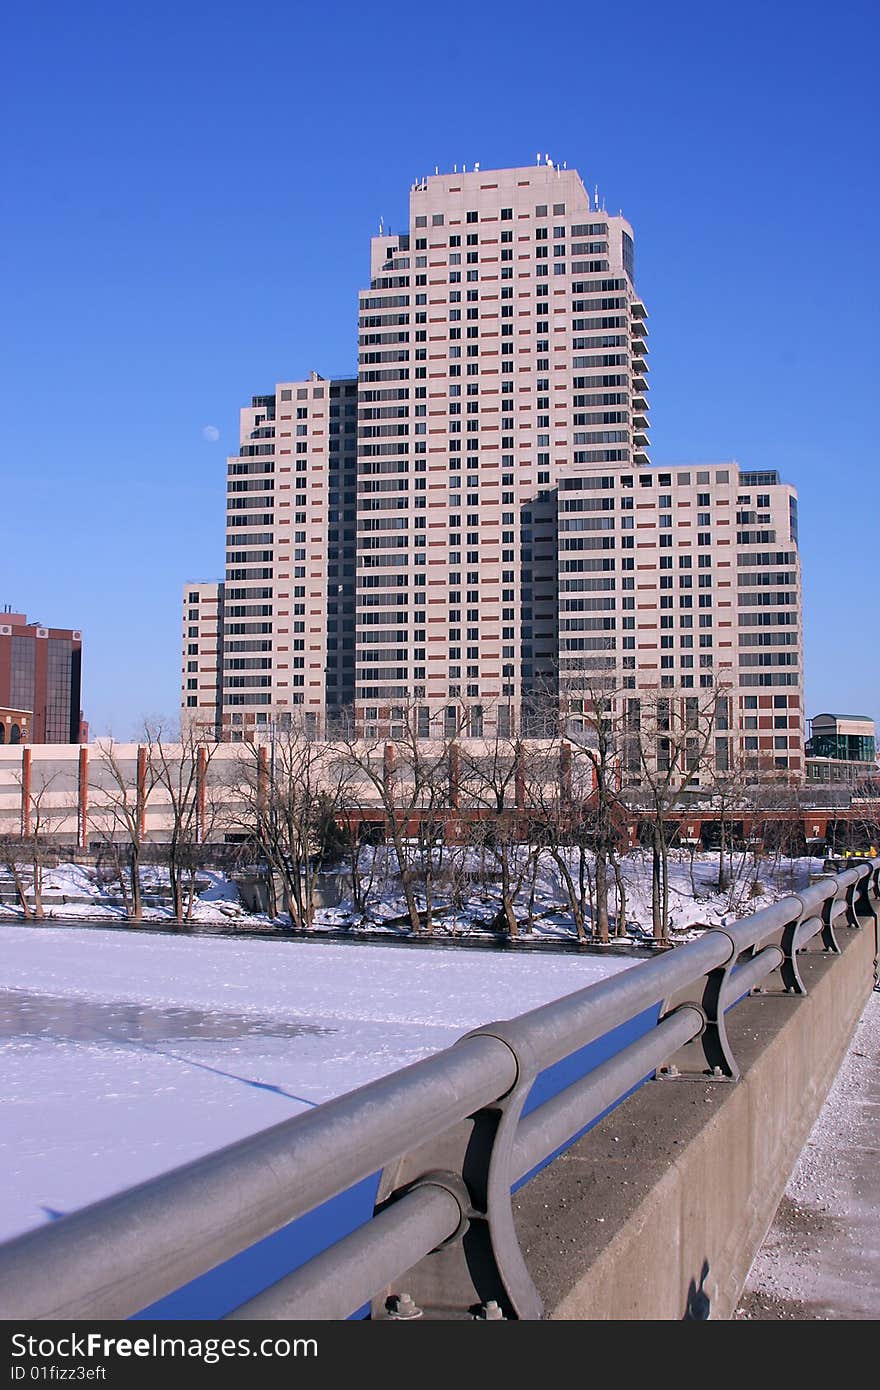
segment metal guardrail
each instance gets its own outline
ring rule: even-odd
[[[227,1315],[231,1319],[345,1319],[373,1300],[373,1316],[540,1318],[543,1307],[520,1250],[513,1221],[510,1189],[649,1076],[736,1079],[740,1073],[724,1027],[726,1010],[775,975],[781,993],[806,994],[796,956],[817,935],[826,951],[838,954],[837,929],[860,926],[860,916],[880,923],[880,858],[858,864],[754,915],[513,1019],[480,1027],[439,1054],[0,1246],[0,1318],[32,1319],[129,1318],[377,1172],[381,1175],[376,1212],[366,1223]],[[524,1116],[523,1108],[538,1074],[658,1005],[657,1025]],[[405,1274],[406,1297],[385,1299]]]

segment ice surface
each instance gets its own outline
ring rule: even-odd
[[[479,1023],[516,1014],[633,965],[634,958],[540,954],[303,942],[180,937],[130,931],[53,927],[31,928],[2,924],[0,930],[0,1052],[3,1060],[0,1213],[0,1238],[7,1238],[302,1111],[443,1048]]]

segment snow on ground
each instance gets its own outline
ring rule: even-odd
[[[808,884],[810,875],[821,871],[822,859],[770,857],[757,861],[751,853],[735,853],[728,869],[730,884],[723,892],[718,890],[719,854],[675,848],[669,855],[670,916],[672,937],[683,937],[696,928],[719,925],[725,917],[736,917],[758,910]],[[48,916],[110,920],[124,918],[124,907],[104,902],[94,869],[79,864],[63,864],[45,871],[44,886]],[[406,905],[394,872],[393,853],[379,850],[368,921],[364,924],[352,901],[341,892],[338,905],[317,907],[313,926],[324,931],[365,925],[375,929],[406,916]],[[486,933],[501,903],[490,882],[487,891],[474,882],[462,908],[453,911],[440,874],[435,896],[434,931],[449,935]],[[195,901],[192,921],[204,925],[226,922],[265,927],[269,918],[247,913],[239,903],[237,887],[221,871],[198,870],[202,890]],[[545,853],[534,885],[534,936],[569,937],[575,932],[558,870]],[[651,932],[651,864],[649,851],[634,850],[621,858],[622,876],[626,886],[626,928],[636,938]],[[168,892],[167,870],[147,865],[141,872],[146,895]],[[144,909],[145,921],[168,921],[170,907],[153,905]],[[517,914],[523,925],[528,914],[528,883],[518,897]],[[0,920],[21,917],[14,904],[0,904]],[[470,851],[467,866],[476,873],[480,857]],[[616,912],[616,897],[612,883],[609,911]],[[104,891],[118,896],[119,884],[106,885]],[[335,881],[331,874],[322,878],[325,889]],[[58,895],[85,901],[60,903]],[[364,863],[369,868],[371,851],[364,853]]]
[[[750,1269],[736,1317],[763,1320],[876,1320],[880,1312],[880,1173],[877,1162],[878,1129],[880,1125],[880,994],[872,992],[846,1055],[790,1179],[773,1223]]]
[[[634,959],[421,948],[411,950],[375,945],[194,937],[72,927],[26,927],[0,924],[0,1044],[4,1122],[1,1137],[0,1238],[5,1238],[190,1160],[445,1047],[475,1025],[524,1011],[635,964]]]
[[[42,888],[47,918],[126,919],[119,880],[100,881],[96,869],[87,865],[68,862],[44,869]],[[193,921],[207,923],[248,916],[241,906],[237,887],[223,872],[209,869],[198,869],[198,881],[201,889],[194,903]],[[162,895],[167,898],[170,892],[167,868],[148,865],[141,868],[142,891],[146,897]],[[168,921],[170,914],[170,905],[154,905],[145,906],[143,916],[145,921]],[[0,903],[0,920],[20,920],[21,912],[17,902]],[[12,887],[12,876],[0,867],[0,880],[9,891]],[[32,877],[26,865],[22,865],[24,883],[30,888]],[[119,900],[111,903],[108,897]]]

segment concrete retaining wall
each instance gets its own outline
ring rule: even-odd
[[[810,952],[799,958],[808,996],[758,995],[743,1001],[728,1017],[728,1035],[744,1073],[739,1083],[683,1079],[652,1081],[520,1191],[515,1200],[517,1226],[526,1259],[551,1319],[679,1319],[690,1316],[724,1319],[732,1316],[753,1257],[765,1236],[790,1175],[841,1062],[873,983],[874,928],[867,924],[860,930],[840,930],[841,957]]]

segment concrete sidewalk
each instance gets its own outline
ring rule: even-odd
[[[880,993],[871,994],[846,1057],[794,1171],[767,1236],[751,1268],[736,1315],[736,1319],[777,1320],[859,1320],[880,1318]]]

